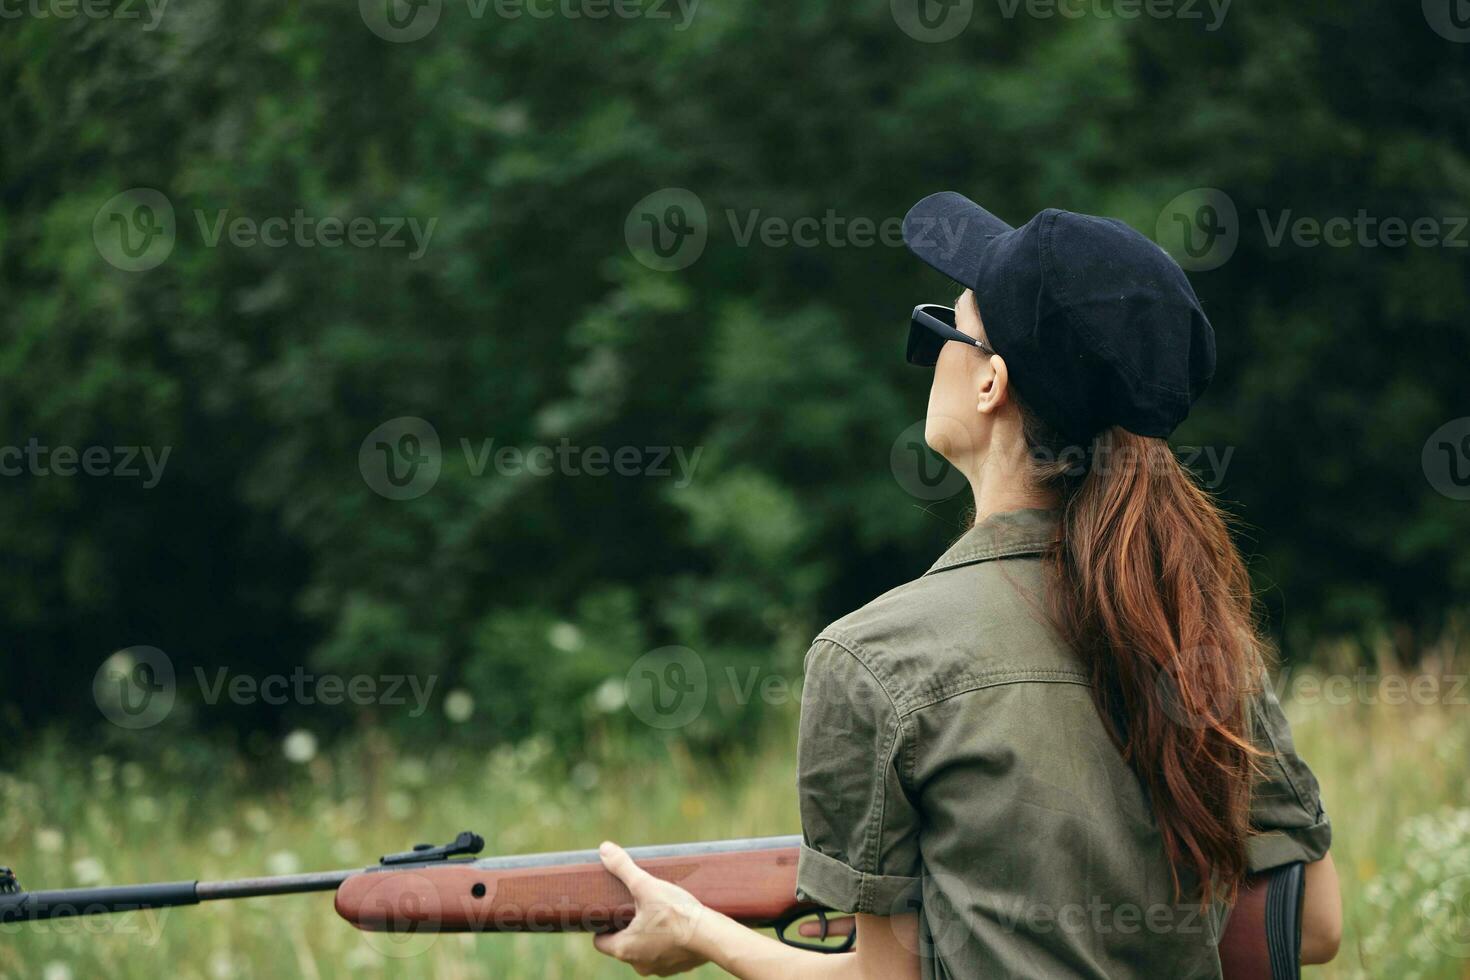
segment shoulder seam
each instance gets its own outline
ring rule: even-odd
[[[864,647],[843,630],[830,627],[817,636],[817,641],[826,641],[843,650],[864,666],[887,698],[901,723],[917,711],[958,695],[997,686],[1020,683],[1060,683],[1091,687],[1091,679],[1079,670],[1033,667],[1001,668],[968,675],[942,687],[927,689],[919,698],[901,692],[896,696]]]
[[[826,641],[841,649],[862,665],[873,678],[887,698],[896,716],[907,713],[888,685],[875,667],[862,645],[843,631],[830,627],[817,636],[817,641]]]
[[[1060,684],[1092,688],[1089,678],[1079,672],[1056,669],[1023,669],[992,672],[979,678],[968,678],[963,681],[928,693],[924,699],[916,702],[906,710],[905,717],[927,708],[962,695],[1002,686],[1021,684]]]

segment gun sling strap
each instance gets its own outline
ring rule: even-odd
[[[1239,898],[1230,915],[1232,921],[1221,942],[1219,950],[1224,975],[1232,980],[1300,980],[1301,917],[1304,894],[1304,865],[1297,861],[1253,876],[1242,887]]]

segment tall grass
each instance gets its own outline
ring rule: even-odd
[[[232,765],[199,766],[165,752],[153,766],[45,747],[0,774],[0,863],[14,865],[24,886],[37,888],[188,878],[211,879],[372,864],[379,854],[470,828],[485,834],[488,853],[508,853],[590,847],[606,836],[632,844],[795,832],[797,825],[790,726],[772,725],[761,742],[717,770],[695,762],[672,740],[651,758],[634,751],[601,751],[603,761],[562,769],[538,741],[471,760],[458,753],[412,755],[377,744],[313,756],[284,783],[263,787]],[[1460,705],[1379,705],[1290,704],[1299,749],[1318,773],[1335,827],[1334,855],[1343,878],[1347,929],[1342,952],[1320,977],[1470,978],[1470,905],[1470,710]],[[360,933],[335,917],[328,893],[252,900],[128,915],[0,927],[0,976],[69,980],[97,978],[369,978],[374,977],[511,978],[629,977],[632,972],[595,954],[587,936],[422,936],[409,942]]]

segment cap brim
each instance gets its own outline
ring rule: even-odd
[[[908,249],[922,261],[964,286],[975,288],[978,282],[982,255],[990,243],[999,236],[1015,229],[960,193],[946,191],[930,195],[913,206],[903,221],[903,238]]]

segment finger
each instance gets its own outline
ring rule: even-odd
[[[621,960],[623,941],[621,933],[600,933],[593,936],[593,944],[597,951],[612,958]]]
[[[827,936],[846,936],[855,931],[855,917],[845,916],[839,918],[829,919],[827,925]],[[813,919],[799,923],[798,934],[803,937],[818,938],[822,937],[822,923],[818,920]]]
[[[622,882],[636,895],[651,877],[647,872],[637,866],[625,850],[613,842],[604,841],[599,849],[599,855],[605,868]]]

